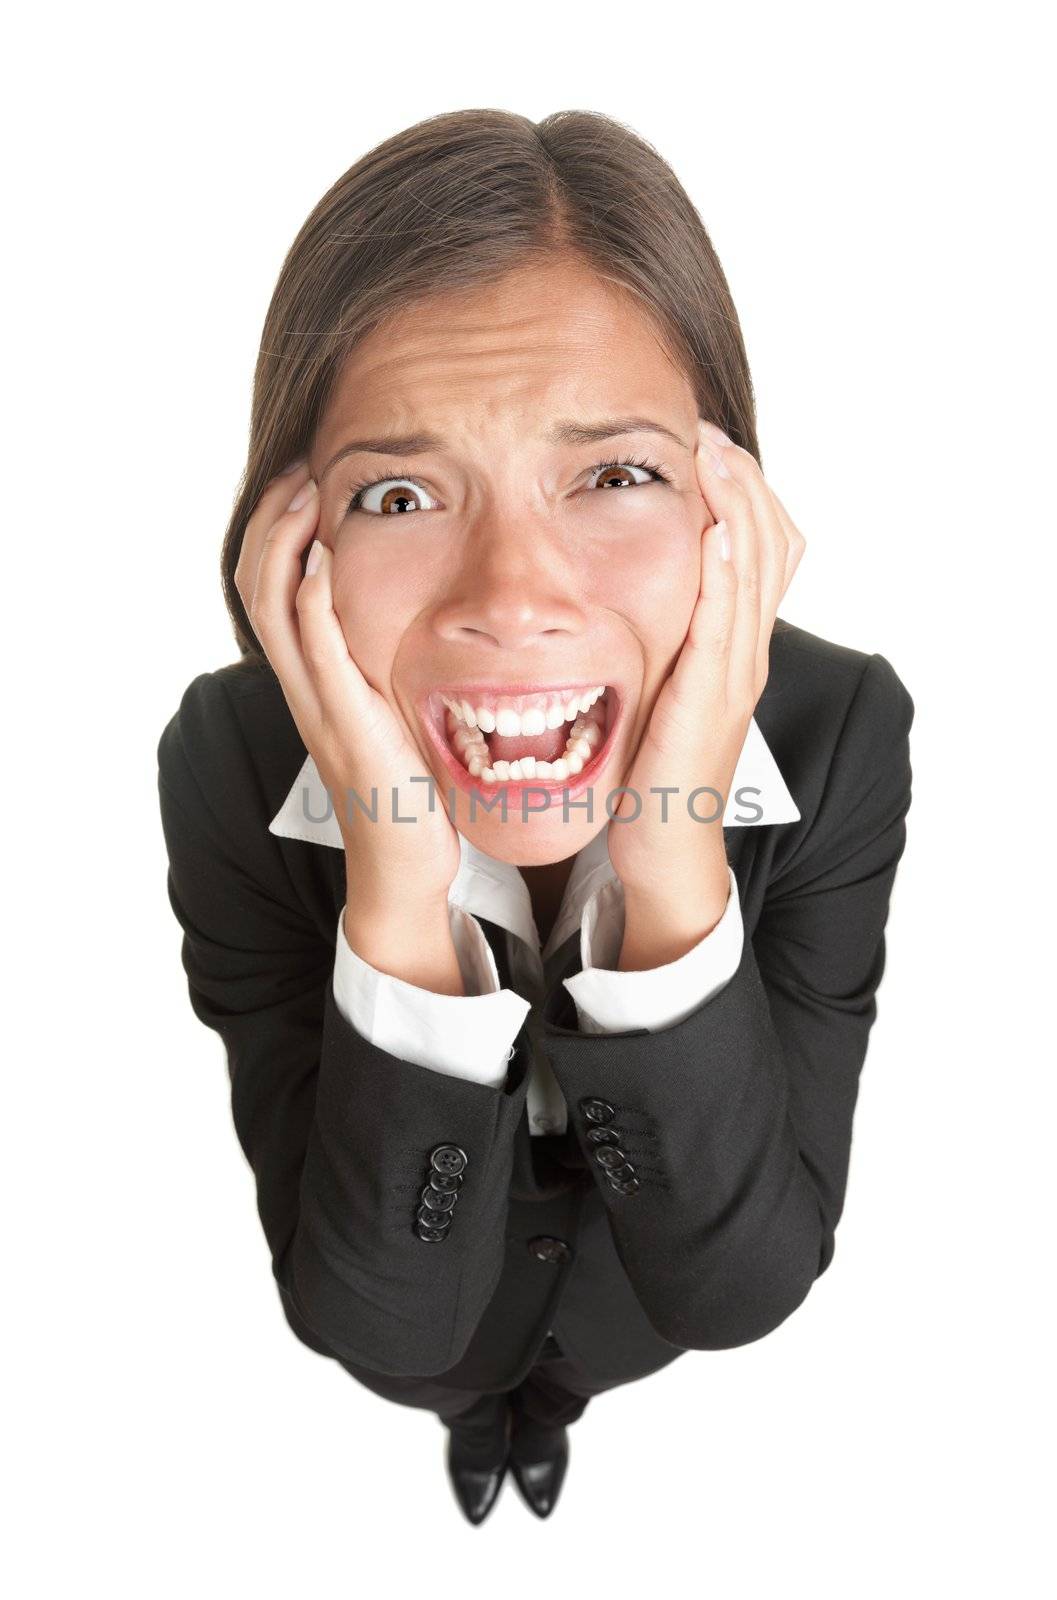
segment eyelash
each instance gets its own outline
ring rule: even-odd
[[[672,481],[669,473],[660,465],[644,458],[625,457],[597,463],[588,469],[589,475],[609,470],[621,466],[630,466],[650,471],[655,481],[668,483]],[[413,474],[399,470],[382,478],[365,480],[353,486],[345,508],[345,516],[361,508],[362,498],[368,489],[390,481],[401,481],[418,482]],[[644,487],[647,485],[628,485],[632,487]]]

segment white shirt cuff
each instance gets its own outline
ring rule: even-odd
[[[493,953],[476,918],[449,904],[451,930],[467,994],[460,996],[437,994],[376,970],[351,949],[343,932],[344,905],[339,913],[333,981],[334,999],[341,1014],[363,1038],[402,1060],[496,1088],[503,1086],[515,1041],[531,1005],[512,990],[501,988]]]
[[[615,970],[624,935],[624,890],[618,879],[604,884],[585,905],[581,920],[581,972],[562,980],[575,1001],[581,1032],[598,1034],[640,1028],[656,1031],[677,1024],[721,991],[737,971],[741,961],[744,934],[737,880],[728,864],[729,890],[727,905],[718,923],[700,942],[675,961],[651,970],[623,972]]]

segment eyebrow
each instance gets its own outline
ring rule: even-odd
[[[685,449],[691,448],[679,435],[658,421],[640,416],[621,416],[601,419],[595,422],[564,419],[554,424],[544,436],[545,441],[552,444],[587,444],[635,433],[652,433],[664,437]],[[421,431],[416,433],[381,435],[348,442],[332,456],[320,473],[320,482],[340,460],[351,454],[370,454],[406,456],[444,450],[446,442],[437,434]]]

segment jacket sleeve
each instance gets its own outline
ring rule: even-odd
[[[530,1006],[520,995],[501,985],[493,953],[476,918],[454,905],[449,905],[449,921],[465,991],[462,995],[438,994],[377,970],[350,947],[344,933],[344,905],[337,921],[334,990],[337,1007],[358,1034],[391,1053],[423,1067],[497,1087],[503,1086],[516,1041]]]
[[[625,923],[623,886],[618,879],[607,882],[593,895],[584,910],[581,929],[582,971],[563,980],[564,987],[573,997],[581,1033],[611,1033],[632,1028],[646,1028],[653,1032],[679,1022],[725,987],[740,963],[743,935],[738,885],[733,871],[728,867],[729,888],[727,905],[716,926],[680,958],[659,968],[623,972],[617,969]]]
[[[617,1251],[647,1317],[662,1337],[683,1348],[714,1349],[743,1345],[769,1333],[797,1308],[831,1260],[846,1189],[855,1103],[885,961],[884,931],[911,798],[909,740],[915,704],[885,657],[870,656],[848,708],[813,824],[767,889],[757,928],[744,943],[737,972],[717,994],[672,1028],[587,1037],[552,1026],[541,1040],[569,1106],[571,1120],[602,1196]]]
[[[476,918],[453,904],[449,909],[450,923],[466,993],[461,996],[437,994],[378,971],[350,948],[344,933],[344,906],[337,922],[334,990],[338,1009],[360,1035],[407,1061],[500,1087],[530,1003],[511,989],[502,987],[493,953]],[[586,903],[581,920],[582,972],[562,981],[574,999],[581,1032],[613,1032],[632,1027],[661,1028],[685,1017],[729,981],[739,963],[743,934],[736,878],[730,869],[728,903],[716,927],[680,959],[660,968],[626,973],[615,970],[624,926],[623,891],[618,879],[608,882]]]
[[[500,1088],[442,1074],[390,1054],[359,1036],[334,1002],[335,950],[298,901],[257,793],[258,784],[226,696],[205,673],[191,685],[158,743],[160,808],[167,853],[169,901],[183,931],[182,958],[193,1012],[224,1041],[236,1135],[255,1176],[257,1203],[285,1313],[298,1336],[314,1350],[393,1376],[435,1376],[460,1360],[498,1282],[503,1263],[514,1132],[527,1089],[523,1068]]]

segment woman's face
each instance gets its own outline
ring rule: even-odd
[[[518,270],[490,289],[440,297],[374,332],[349,358],[308,456],[321,493],[319,538],[334,551],[334,604],[352,655],[366,680],[399,713],[435,782],[456,826],[479,850],[520,866],[571,858],[609,822],[661,685],[677,660],[699,589],[701,529],[711,521],[695,476],[697,408],[688,381],[669,360],[633,299],[576,264]],[[601,730],[591,737],[580,720],[582,772],[566,779],[480,786],[469,774],[439,692],[472,708],[551,709],[567,690],[600,686],[608,690],[593,715]],[[561,757],[571,725],[541,735],[468,732],[461,739],[488,742],[490,763],[529,748]],[[379,439],[431,435],[383,452]],[[481,805],[506,790],[506,807]],[[379,446],[342,453],[352,440]],[[577,439],[572,425],[602,432]]]

